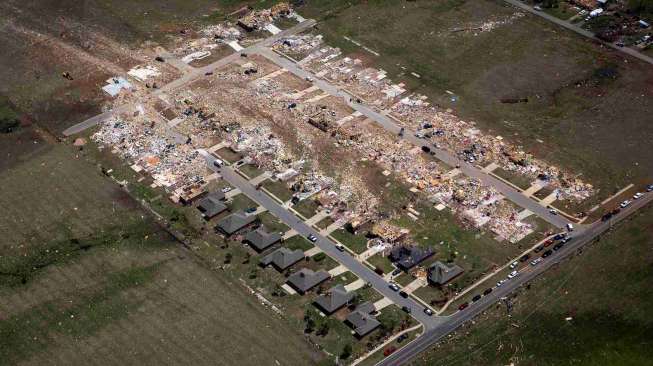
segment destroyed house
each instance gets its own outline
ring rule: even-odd
[[[203,217],[208,220],[225,211],[227,207],[222,201],[224,198],[224,194],[219,191],[217,192],[212,192],[206,197],[201,200],[200,201],[197,208],[201,212]]]
[[[354,292],[348,292],[343,284],[338,284],[330,289],[328,293],[320,296],[314,302],[316,306],[322,310],[326,314],[330,314],[336,311],[342,307],[346,305],[353,300],[354,296]]]
[[[363,337],[371,332],[382,324],[371,314],[375,309],[372,303],[367,302],[360,305],[352,312],[347,316],[345,322],[352,327],[357,337]]]
[[[260,264],[263,266],[273,265],[277,270],[282,271],[286,269],[296,263],[305,258],[304,252],[298,249],[293,251],[293,250],[283,247],[282,247],[267,255],[260,260]]]
[[[217,231],[221,232],[227,235],[231,235],[234,233],[251,224],[257,220],[257,215],[248,215],[241,211],[239,211],[228,216],[220,220],[215,227]]]
[[[268,248],[281,240],[281,235],[277,233],[268,233],[265,227],[262,226],[257,229],[248,233],[245,238],[245,241],[253,248],[257,251],[260,252]]]
[[[397,246],[391,250],[389,257],[392,262],[400,269],[406,272],[423,261],[435,254],[435,251],[431,248],[424,249],[414,246]]]
[[[295,273],[288,277],[287,283],[290,285],[301,294],[305,293],[316,286],[330,278],[330,276],[327,272],[322,270],[315,272],[306,268],[304,268],[299,271]]]
[[[443,285],[449,282],[464,272],[460,266],[456,265],[448,266],[441,262],[438,261],[428,268],[428,280],[430,284],[437,285]]]

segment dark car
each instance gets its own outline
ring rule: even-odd
[[[556,242],[552,240],[547,240],[544,244],[543,246],[546,247],[548,247],[554,243]]]
[[[603,221],[608,221],[611,217],[612,219],[613,214],[611,212],[607,212],[609,213],[604,214],[601,219]]]
[[[553,239],[556,240],[560,240],[566,237],[566,233],[560,233],[556,235],[555,235]]]
[[[471,301],[474,302],[475,302],[481,299],[481,295],[479,294],[478,294],[474,296]]]
[[[403,305],[402,310],[407,313],[411,313],[411,309],[409,307],[405,306],[404,307]]]
[[[563,244],[565,243],[561,242],[557,244],[553,247],[554,252],[555,251],[556,251],[563,247],[565,245]]]
[[[317,241],[317,237],[315,235],[311,234],[309,234],[307,238],[308,238],[308,240],[312,242],[316,242]]]
[[[256,212],[257,208],[255,207],[250,207],[246,209],[245,212],[248,213],[252,213]]]
[[[408,335],[407,334],[404,334],[400,335],[397,339],[397,343],[401,343],[408,338]]]
[[[526,254],[521,257],[520,257],[519,261],[522,262],[526,262],[530,257],[530,255],[528,254]]]
[[[428,153],[430,153],[431,150],[430,147],[426,146],[422,146],[421,148],[423,152]]]
[[[560,242],[563,244],[565,244],[572,240],[572,238],[571,237],[567,237]]]
[[[397,275],[401,274],[402,270],[398,268],[394,270],[393,269],[392,275],[395,276],[399,276]]]
[[[408,298],[409,295],[406,292],[402,290],[402,291],[399,292],[400,296],[404,298]]]
[[[467,308],[470,305],[466,302],[462,304],[457,308],[461,311]]]
[[[483,292],[484,297],[485,296],[486,296],[492,292],[494,290],[491,288],[489,288],[487,289]]]
[[[549,256],[553,253],[552,250],[548,250],[546,251],[542,254],[542,258],[545,258]]]
[[[537,247],[533,250],[536,253],[538,253],[542,251],[543,249],[544,251],[544,247],[545,246],[541,245]]]

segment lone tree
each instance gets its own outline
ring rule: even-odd
[[[351,355],[353,350],[352,351],[352,347],[350,343],[347,343],[343,348],[343,349],[340,355],[340,358],[344,359],[348,359]]]

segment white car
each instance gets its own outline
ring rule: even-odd
[[[531,266],[535,266],[540,263],[543,259],[540,257],[537,258],[530,262]]]
[[[516,261],[512,263],[512,265],[511,263],[509,267],[512,269],[514,269],[518,266],[518,262]]]
[[[623,201],[620,205],[621,208],[624,208],[628,206],[628,204],[629,206],[631,202],[630,200],[627,200]]]
[[[513,271],[508,275],[508,279],[511,279],[517,277],[519,273],[517,271]]]
[[[400,287],[395,283],[390,283],[389,286],[389,288],[396,292],[397,291],[399,291]]]
[[[496,287],[499,287],[504,283],[508,281],[507,279],[504,279],[500,280],[498,283],[497,281]]]
[[[637,192],[632,198],[636,200],[642,197],[643,195],[643,193],[639,192]]]
[[[225,187],[221,189],[221,191],[222,193],[226,193],[232,190],[232,188],[230,187]]]

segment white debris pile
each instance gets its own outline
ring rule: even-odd
[[[227,42],[235,40],[239,40],[243,38],[242,32],[232,24],[228,22],[223,23],[207,26],[200,30],[200,33],[207,37],[215,39],[226,43]]]
[[[157,67],[150,65],[142,66],[135,67],[128,71],[128,75],[129,75],[142,82],[145,82],[149,78],[155,77],[161,74]]]
[[[245,153],[252,158],[253,162],[258,166],[274,172],[282,172],[288,170],[288,163],[295,159],[290,152],[285,146],[282,140],[275,136],[271,131],[269,127],[262,123],[259,126],[242,128],[234,131],[228,135],[233,146],[234,150]]]
[[[281,2],[268,9],[254,10],[239,19],[237,24],[239,25],[248,31],[262,30],[269,24],[275,20],[282,17],[289,17],[293,11],[288,2]]]
[[[490,20],[478,23],[472,23],[468,24],[463,27],[455,28],[450,31],[453,32],[470,32],[477,36],[480,33],[489,32],[501,26],[512,24],[516,20],[521,18],[525,16],[525,13],[521,12],[514,12],[516,13],[494,20]]]
[[[205,162],[193,146],[177,139],[168,136],[164,127],[150,121],[142,115],[131,120],[110,119],[102,124],[100,130],[92,136],[93,140],[105,146],[109,146],[124,159],[132,161],[136,165],[151,174],[157,184],[168,188],[172,190],[202,182],[205,171]]]
[[[312,51],[323,43],[323,39],[322,35],[304,34],[294,35],[280,39],[273,44],[272,48],[281,52],[287,52],[297,54],[301,54]]]

